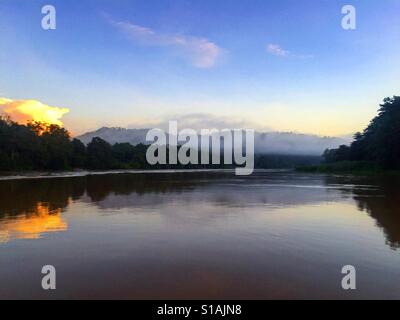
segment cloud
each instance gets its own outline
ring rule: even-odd
[[[268,44],[267,47],[267,51],[271,54],[278,56],[285,57],[289,56],[290,52],[284,49],[278,45],[276,44]]]
[[[115,21],[108,17],[107,18],[109,23],[132,40],[143,45],[151,46],[168,47],[178,50],[179,53],[189,60],[192,65],[198,68],[210,68],[216,65],[216,64],[223,54],[224,50],[208,39],[190,36],[180,35],[171,35],[157,32],[149,28],[124,21]]]
[[[313,58],[313,55],[303,55],[295,54],[283,48],[280,45],[271,43],[267,45],[267,52],[271,54],[276,56],[285,58],[289,57],[303,59]]]
[[[45,123],[56,124],[61,126],[64,124],[60,121],[63,115],[69,112],[69,109],[49,106],[40,102],[36,100],[14,100],[0,97],[0,113],[6,114],[8,116],[14,121],[25,124],[30,121],[47,122]]]

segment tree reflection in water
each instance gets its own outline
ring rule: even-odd
[[[397,177],[362,177],[340,176],[330,176],[326,178],[326,183],[331,184],[346,185],[351,184],[359,186],[351,189],[351,193],[358,206],[359,210],[366,212],[376,221],[376,225],[382,229],[385,235],[387,243],[391,248],[395,249],[400,247],[400,208],[399,204],[400,194],[400,179]],[[372,186],[374,187],[359,187],[364,185]],[[342,191],[347,193],[348,189]]]
[[[383,231],[388,245],[395,249],[400,246],[400,215],[398,203],[400,196],[399,179],[392,177],[380,178],[341,176],[304,175],[292,173],[271,174],[257,173],[249,177],[238,177],[226,172],[200,172],[196,173],[163,173],[96,175],[81,177],[74,177],[43,179],[0,180],[0,242],[6,242],[13,238],[38,239],[43,233],[65,231],[69,227],[62,214],[73,201],[87,201],[99,205],[111,196],[129,196],[126,206],[133,206],[137,204],[144,206],[169,200],[197,190],[207,190],[203,196],[209,201],[216,202],[220,205],[269,204],[294,206],[322,201],[328,196],[320,190],[327,189],[333,198],[339,194],[352,197],[356,202],[359,209],[369,214]],[[321,185],[321,189],[305,188],[290,193],[284,188],[278,190],[269,186],[278,185],[283,181],[293,181],[293,185],[302,185],[309,187]],[[258,193],[248,188],[241,189],[239,197],[236,191],[240,186],[249,184],[263,187]]]

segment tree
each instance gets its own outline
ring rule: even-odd
[[[72,146],[72,150],[71,159],[70,161],[73,168],[85,168],[87,165],[87,153],[85,145],[79,140],[75,138],[71,141]]]
[[[385,98],[379,109],[378,114],[370,123],[363,133],[355,135],[355,140],[351,146],[353,158],[356,160],[370,160],[375,162],[385,168],[390,169],[400,169],[400,96],[395,96],[391,98]]]
[[[367,163],[386,169],[400,169],[400,96],[394,96],[391,98],[385,98],[380,106],[377,116],[373,119],[365,130],[361,133],[359,132],[355,134],[354,139],[350,147],[345,146],[341,146],[337,149],[326,150],[323,155],[325,162],[330,163],[349,160],[354,161],[361,161]]]
[[[46,154],[47,161],[46,166],[47,168],[55,170],[61,170],[70,169],[71,167],[69,160],[70,160],[72,152],[72,147],[70,139],[70,135],[67,130],[59,126],[54,124],[44,125],[44,130],[40,136],[41,141]]]
[[[116,167],[116,160],[113,155],[112,146],[108,142],[98,137],[94,137],[87,147],[88,160],[88,164],[89,168],[94,169],[112,169]]]
[[[120,164],[125,163],[131,162],[133,158],[135,153],[135,147],[128,143],[117,143],[112,146],[113,154],[116,159]]]
[[[42,158],[43,153],[42,153],[40,140],[37,134],[29,126],[20,125],[13,121],[8,117],[0,117],[0,169],[5,170],[14,170],[23,169],[27,170],[36,168],[41,163],[38,160]]]
[[[350,160],[355,161],[366,160],[366,155],[365,144],[363,141],[363,137],[362,133],[358,132],[354,135],[354,140],[352,144],[351,143],[350,154]]]
[[[341,145],[338,149],[329,149],[325,150],[324,155],[323,153],[324,162],[329,163],[331,163],[350,160],[351,149],[350,147],[345,145]]]

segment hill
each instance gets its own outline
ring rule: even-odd
[[[327,149],[336,148],[344,144],[350,144],[351,140],[346,138],[338,137],[325,137],[314,135],[279,132],[255,132],[255,152],[258,154],[274,154],[297,155],[312,155],[319,156]],[[94,137],[98,137],[112,144],[119,143],[129,143],[136,146],[138,143],[149,144],[146,140],[146,134],[149,129],[130,129],[110,127],[102,127],[100,129],[86,133],[75,138],[81,140],[84,144],[88,144]]]

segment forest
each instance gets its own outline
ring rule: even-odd
[[[232,168],[234,165],[153,165],[149,165],[146,160],[147,145],[139,144],[134,146],[128,143],[117,143],[113,145],[98,137],[94,137],[91,142],[86,145],[76,138],[72,138],[69,132],[64,128],[54,124],[48,124],[37,122],[32,122],[25,125],[19,124],[6,117],[0,117],[0,171],[6,172],[21,171],[57,171],[77,169],[100,170],[123,169],[181,169]],[[307,156],[263,154],[255,155],[255,168],[293,168],[297,166],[320,164],[321,158],[317,156]],[[221,154],[221,163],[223,163],[223,154]]]
[[[117,143],[113,145],[98,137],[93,138],[91,142],[86,145],[76,138],[72,138],[68,130],[57,125],[37,122],[31,122],[25,125],[16,123],[9,118],[2,116],[0,120],[0,171],[58,170],[84,169],[95,170],[122,169],[179,169],[229,168],[233,166],[217,165],[149,165],[146,160],[147,145],[139,144],[134,146],[128,143]],[[261,154],[255,155],[255,168],[290,168],[299,167],[309,171],[346,171],[369,170],[400,170],[400,96],[395,96],[391,98],[385,98],[379,109],[378,114],[364,131],[355,134],[354,140],[350,146],[343,145],[336,149],[327,149],[321,157],[307,156]]]
[[[400,96],[392,96],[384,99],[378,111],[378,115],[374,118],[363,132],[359,132],[354,135],[354,140],[350,146],[343,145],[336,149],[327,149],[322,156],[324,160],[322,165],[313,167],[308,167],[309,171],[391,171],[400,169]]]

